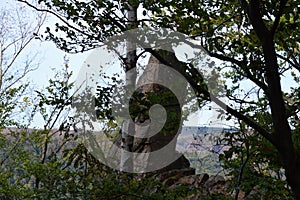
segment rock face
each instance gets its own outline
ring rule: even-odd
[[[189,168],[190,164],[188,160],[176,150],[176,145],[178,136],[181,131],[182,122],[180,101],[181,103],[183,99],[178,99],[170,89],[160,84],[161,82],[174,83],[174,79],[171,72],[169,76],[166,72],[166,68],[161,68],[160,62],[153,56],[151,56],[149,62],[145,68],[137,83],[138,88],[135,92],[133,96],[130,109],[130,113],[135,122],[135,125],[132,152],[140,153],[138,159],[133,159],[135,167],[140,167],[146,169],[146,171],[152,171],[147,169],[151,169],[164,160],[148,153],[157,151],[167,146],[167,156],[174,158],[172,163],[167,162],[165,163],[161,163],[161,166],[166,166],[154,172],[157,173],[164,172],[175,169],[182,169]],[[159,105],[165,109],[165,118],[160,114],[156,114],[152,109],[155,105]],[[180,95],[185,98],[186,86],[178,80],[175,80],[175,84],[180,84],[181,88],[185,88]],[[147,124],[158,124],[153,126],[149,126],[145,128]],[[115,144],[121,144],[121,141],[116,141]],[[155,132],[155,135],[150,133]],[[157,129],[159,131],[152,131]],[[176,58],[175,53],[173,56]]]
[[[160,75],[161,71],[160,66],[160,62],[153,56],[151,56],[148,64],[144,72],[140,77],[137,83],[138,88],[137,92],[145,101],[142,107],[147,108],[143,110],[148,110],[153,104],[153,102],[150,103],[146,100],[154,94],[157,98],[155,103],[163,106],[166,110],[167,116],[171,113],[175,113],[174,117],[166,120],[165,125],[161,131],[154,135],[148,138],[134,137],[133,142],[133,152],[144,153],[154,152],[162,148],[168,144],[172,147],[170,149],[172,154],[179,154],[176,150],[176,144],[178,135],[181,131],[182,122],[178,120],[181,116],[181,109],[177,101],[172,98],[170,99],[164,97],[170,93],[170,91],[161,85],[154,83],[159,82],[158,79],[162,78]],[[184,155],[180,155],[176,160],[165,167],[158,170],[149,172],[147,173],[139,174],[139,178],[150,177],[155,178],[171,189],[175,189],[179,186],[190,186],[197,189],[196,193],[188,196],[184,199],[191,200],[197,200],[203,198],[212,197],[212,199],[217,199],[216,195],[220,194],[230,198],[232,196],[227,192],[227,188],[225,177],[218,175],[209,175],[205,173],[195,174],[195,169],[191,168],[188,160]],[[140,112],[133,117],[135,124],[135,135],[147,135],[148,130],[140,128],[137,125],[152,123],[148,112]],[[151,167],[152,163],[148,162],[149,156],[141,154],[143,162],[144,167]],[[122,142],[120,136],[118,136],[115,141],[116,146],[120,147]],[[244,195],[243,191],[240,191],[239,199],[244,199]],[[154,82],[153,84],[145,84],[149,82]],[[168,79],[173,77],[164,77]],[[184,91],[182,96],[185,96]],[[141,106],[140,102],[137,103]]]

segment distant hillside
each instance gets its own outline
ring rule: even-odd
[[[201,173],[216,174],[222,171],[221,164],[218,160],[218,155],[222,153],[228,147],[225,145],[220,143],[219,140],[224,132],[235,132],[235,129],[226,129],[219,127],[205,127],[187,126],[182,128],[181,134],[179,135],[176,148],[179,152],[184,154],[189,160],[191,164],[191,167],[195,168],[197,173]],[[40,137],[46,137],[45,132],[42,130],[27,129],[23,130],[15,128],[10,128],[1,130],[1,134],[6,137],[10,138],[10,142],[12,143],[19,140],[21,135],[15,133],[22,132],[26,134],[28,138],[32,138],[28,135],[35,134],[40,135]],[[57,130],[52,130],[50,134],[54,136],[48,150],[53,152],[57,150],[66,138],[66,132]],[[67,132],[69,136],[80,135],[80,130],[79,132],[71,131],[71,130]],[[66,147],[71,148],[76,145],[75,141],[70,140]],[[0,154],[0,158],[8,152],[4,148]],[[22,145],[24,146],[31,146],[29,141],[24,141]],[[101,139],[97,142],[101,143]],[[101,144],[102,148],[105,144]]]
[[[204,173],[213,174],[222,173],[221,163],[219,161],[218,156],[224,152],[228,147],[220,142],[223,132],[235,132],[238,130],[233,129],[218,127],[203,127],[191,126],[183,127],[181,133],[178,138],[176,150],[184,154],[189,160],[193,168],[195,168],[197,173]]]

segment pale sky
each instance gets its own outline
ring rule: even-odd
[[[69,59],[69,64],[70,68],[73,72],[73,76],[72,80],[76,79],[81,68],[84,62],[88,57],[91,53],[91,51],[83,53],[73,54],[69,54],[61,50],[57,49],[53,42],[41,42],[38,40],[36,40],[31,43],[29,47],[24,54],[24,58],[28,55],[37,53],[36,61],[39,65],[38,69],[30,73],[27,78],[36,86],[41,89],[42,87],[47,85],[49,79],[53,77],[56,72],[63,68],[64,62],[64,55]],[[204,111],[195,114],[191,116],[191,120],[184,125],[198,126],[196,125],[217,126],[221,126],[224,122],[221,120],[217,120],[216,113],[205,108]],[[284,79],[283,84],[283,88],[287,91],[293,82],[289,80],[291,79],[289,75],[288,75],[282,79]],[[53,17],[48,17],[48,19],[41,30],[43,32],[46,26],[53,26],[56,21]],[[34,125],[39,125],[39,121],[38,119]],[[3,2],[11,2],[6,0],[0,0]],[[2,8],[6,3],[2,4]]]
[[[69,60],[69,64],[70,68],[73,72],[72,81],[75,81],[85,60],[92,54],[93,50],[88,52],[73,54],[69,54],[63,51],[58,49],[53,42],[42,42],[38,40],[34,40],[26,50],[23,54],[24,59],[29,55],[33,55],[37,53],[37,55],[35,58],[35,63],[39,65],[38,69],[28,74],[27,79],[33,84],[36,89],[41,89],[48,85],[48,80],[54,77],[55,73],[63,68],[64,64],[64,57],[66,56]],[[188,126],[222,126],[224,125],[222,121],[217,119],[217,113],[213,110],[208,110],[208,106],[200,112],[191,115],[188,120],[184,124]],[[53,26],[58,21],[53,17],[49,16],[45,23],[40,32],[44,32],[45,28],[48,26]],[[42,122],[39,116],[35,116],[32,126],[40,126]]]

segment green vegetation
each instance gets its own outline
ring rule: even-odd
[[[229,179],[228,190],[236,200],[241,191],[255,199],[300,199],[300,89],[299,85],[300,77],[300,52],[299,48],[300,34],[300,2],[296,0],[265,1],[259,0],[242,0],[236,1],[214,0],[198,0],[194,1],[180,0],[131,0],[127,1],[107,0],[76,1],[52,0],[40,0],[34,5],[31,1],[17,0],[38,11],[50,13],[59,19],[54,28],[48,26],[44,34],[30,32],[30,41],[34,35],[38,38],[52,41],[62,50],[75,53],[91,50],[102,45],[110,37],[130,29],[141,27],[147,27],[151,29],[166,28],[186,34],[189,38],[197,40],[210,56],[219,60],[214,71],[220,72],[218,84],[223,84],[226,89],[221,96],[227,100],[223,102],[209,92],[202,78],[192,64],[177,60],[170,54],[152,48],[142,49],[141,52],[151,54],[163,63],[177,69],[189,82],[197,94],[199,106],[213,101],[221,107],[219,116],[234,123],[239,132],[226,134],[220,141],[230,149],[219,157]],[[0,141],[1,152],[0,169],[0,198],[15,199],[49,199],[53,198],[80,199],[180,199],[187,195],[189,188],[181,187],[171,189],[158,182],[114,171],[104,166],[91,156],[80,142],[75,148],[68,145],[77,140],[72,116],[67,115],[72,99],[70,77],[67,64],[63,72],[49,82],[49,86],[42,91],[37,91],[33,99],[23,95],[27,85],[9,84],[16,77],[4,73],[9,67],[7,60],[3,59],[3,42],[9,40],[3,37],[0,42],[1,48],[0,79],[0,126],[1,130]],[[40,113],[44,120],[44,130],[28,130],[28,124],[17,122],[13,116],[14,111],[21,113],[22,109],[27,109],[29,122],[36,113]],[[126,57],[120,55],[125,71],[136,67],[139,55],[135,51]],[[110,106],[104,102],[105,108],[97,110],[97,114],[113,126],[116,119],[111,118]],[[110,89],[99,88],[99,95],[109,96]],[[15,126],[19,129],[7,132],[8,126]],[[5,23],[0,32],[5,33]],[[62,126],[56,132],[53,127]],[[130,14],[133,21],[127,20]],[[10,87],[6,89],[4,82]],[[58,121],[64,116],[64,120]]]

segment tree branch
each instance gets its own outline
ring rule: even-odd
[[[272,135],[262,127],[251,119],[251,118],[248,117],[233,109],[217,98],[215,96],[211,95],[211,98],[213,102],[214,102],[225,110],[230,114],[234,116],[238,119],[241,120],[251,127],[259,133],[268,140],[274,145],[275,145],[275,140],[274,140]]]
[[[63,22],[64,23],[69,27],[82,34],[88,37],[90,37],[94,38],[94,35],[88,34],[84,31],[72,25],[67,21],[61,17],[61,16],[56,13],[52,11],[51,10],[38,8],[25,0],[16,0],[22,3],[24,3],[28,5],[30,7],[36,10],[41,12],[45,12],[49,13],[53,15]]]
[[[250,0],[250,1],[249,5],[245,0],[241,0],[241,3],[243,8],[247,14],[256,33],[258,37],[262,43],[265,43],[265,40],[266,36],[270,35],[270,32],[263,21],[260,10],[260,4],[259,6],[260,1],[258,0]]]
[[[280,21],[280,19],[283,14],[284,9],[287,2],[287,0],[281,0],[280,3],[280,5],[278,13],[276,16],[274,23],[271,30],[272,37],[274,37],[275,33]]]
[[[184,65],[186,70],[188,68],[186,63],[177,60],[173,61],[167,60],[165,55],[161,55],[159,52],[152,49],[146,49],[147,51],[153,55],[162,63],[175,69],[180,72],[187,79],[195,91],[199,92],[199,93],[203,94],[206,99],[209,99],[214,102],[219,106],[238,119],[243,121],[248,125],[254,129],[273,144],[276,144],[273,142],[275,142],[272,135],[257,123],[250,118],[246,116],[234,109],[230,107],[216,97],[208,91],[203,89],[203,87],[199,85],[188,76],[187,76],[185,71],[182,73],[182,70],[179,69],[183,67]],[[202,76],[198,73],[192,75],[197,77],[197,74],[199,74],[201,79]],[[172,58],[171,56],[167,56],[167,58]],[[193,71],[196,73],[197,71],[198,70]]]
[[[207,52],[210,56],[218,59],[223,61],[230,62],[237,65],[245,72],[245,76],[251,80],[254,83],[258,86],[264,91],[267,96],[269,96],[268,88],[266,84],[262,82],[255,78],[251,72],[246,68],[245,64],[241,61],[236,60],[236,59],[219,54],[213,53],[207,51]]]
[[[277,53],[276,56],[281,59],[285,61],[293,67],[300,72],[300,65],[296,63],[294,63],[289,59]]]

